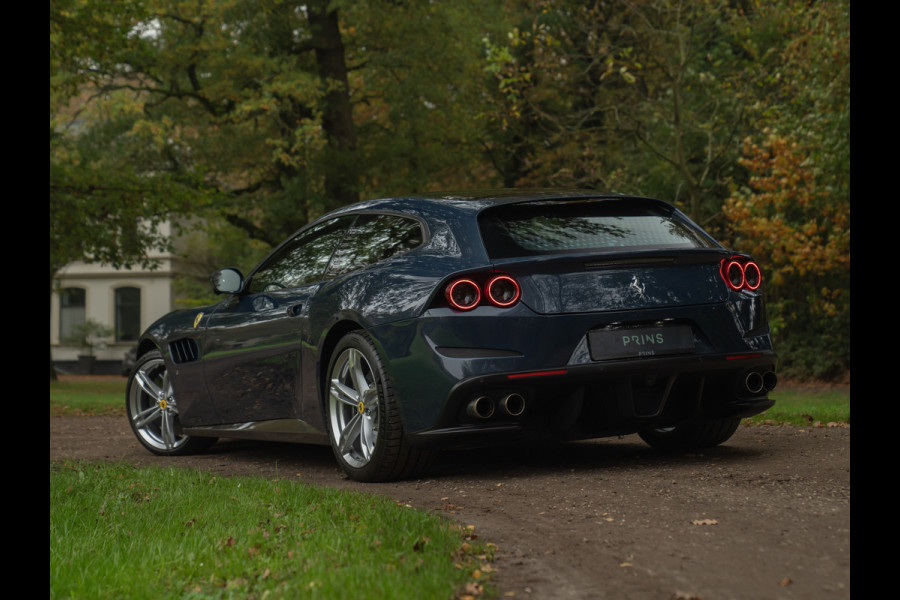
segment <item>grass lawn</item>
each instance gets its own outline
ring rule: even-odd
[[[50,416],[71,415],[125,415],[125,397],[126,383],[125,379],[117,380],[101,380],[68,378],[64,380],[50,381]]]
[[[850,424],[850,392],[834,391],[808,391],[786,387],[782,389],[776,388],[769,396],[775,400],[775,405],[764,413],[750,418],[751,423],[762,424],[788,424],[802,426],[806,426],[818,424],[825,425],[831,423]]]
[[[452,598],[470,595],[489,599],[497,596],[490,584],[492,545],[479,541],[472,531],[445,519],[406,507],[380,496],[312,487],[296,481],[255,478],[220,478],[203,472],[171,468],[136,468],[124,463],[50,462],[50,598],[268,598],[383,598],[387,599]],[[51,416],[124,415],[125,381],[53,380],[50,386]]]
[[[472,592],[486,598],[496,597],[488,582],[493,546],[479,542],[471,530],[444,519],[397,504],[382,496],[314,487],[295,481],[240,477],[222,477],[180,468],[136,468],[123,463],[50,462],[50,598],[119,598],[138,599],[195,598],[310,598],[449,599]]]

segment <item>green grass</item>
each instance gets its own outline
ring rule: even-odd
[[[50,407],[51,415],[125,415],[125,395],[126,383],[124,379],[120,381],[89,381],[85,380],[63,381],[50,381]]]
[[[794,391],[788,389],[782,390],[777,389],[770,393],[770,398],[775,399],[775,405],[764,413],[750,418],[751,423],[762,424],[785,424],[803,426],[816,424],[839,423],[850,424],[850,394],[832,391],[820,392]]]
[[[135,468],[124,463],[96,464],[72,462],[50,463],[50,598],[126,598],[130,599],[201,598],[374,598],[385,599],[452,598],[470,586],[483,586],[493,547],[481,545],[468,530],[438,517],[402,506],[380,496],[312,487],[295,481],[216,477],[207,473],[176,468]]]

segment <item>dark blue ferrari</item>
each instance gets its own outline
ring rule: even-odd
[[[503,191],[480,193],[454,193],[372,200],[342,208],[313,222],[285,241],[246,276],[229,267],[212,274],[212,286],[224,298],[214,306],[176,311],[153,323],[139,340],[137,363],[127,386],[127,414],[137,438],[149,451],[166,456],[198,452],[222,436],[330,444],[340,465],[354,480],[377,481],[411,477],[419,473],[435,450],[448,447],[502,444],[534,439],[581,439],[637,433],[654,448],[685,449],[721,444],[733,434],[742,418],[770,408],[776,361],[764,308],[760,267],[748,256],[726,249],[674,207],[658,200],[584,191]]]

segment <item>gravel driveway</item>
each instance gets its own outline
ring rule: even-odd
[[[494,578],[501,598],[686,600],[839,599],[850,598],[850,427],[804,428],[785,426],[742,427],[726,445],[700,453],[668,456],[651,450],[637,436],[559,445],[443,453],[421,479],[387,484],[361,484],[350,481],[339,470],[327,447],[224,440],[203,456],[162,458],[149,454],[136,442],[124,417],[50,417],[50,459],[126,460],[137,465],[174,465],[222,474],[290,477],[314,485],[369,491],[473,526],[482,539],[498,544]]]

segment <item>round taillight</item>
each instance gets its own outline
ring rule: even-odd
[[[743,268],[744,274],[745,284],[748,289],[753,290],[758,289],[761,283],[761,273],[758,266],[755,262],[751,261],[745,264]]]
[[[724,271],[725,279],[730,287],[735,290],[740,290],[744,283],[744,270],[739,262],[733,260],[726,264]]]
[[[481,298],[479,287],[475,282],[469,279],[459,279],[450,283],[445,290],[446,297],[451,306],[458,310],[469,310],[475,308],[478,304]]]
[[[733,258],[723,259],[720,264],[720,273],[722,278],[730,289],[736,291],[746,290],[755,291],[760,288],[762,281],[762,276],[760,268],[756,262],[746,257],[731,257]]]
[[[493,304],[499,307],[506,307],[511,306],[518,301],[520,294],[520,289],[516,281],[511,277],[507,275],[498,275],[491,278],[485,285],[485,291],[488,298]]]

